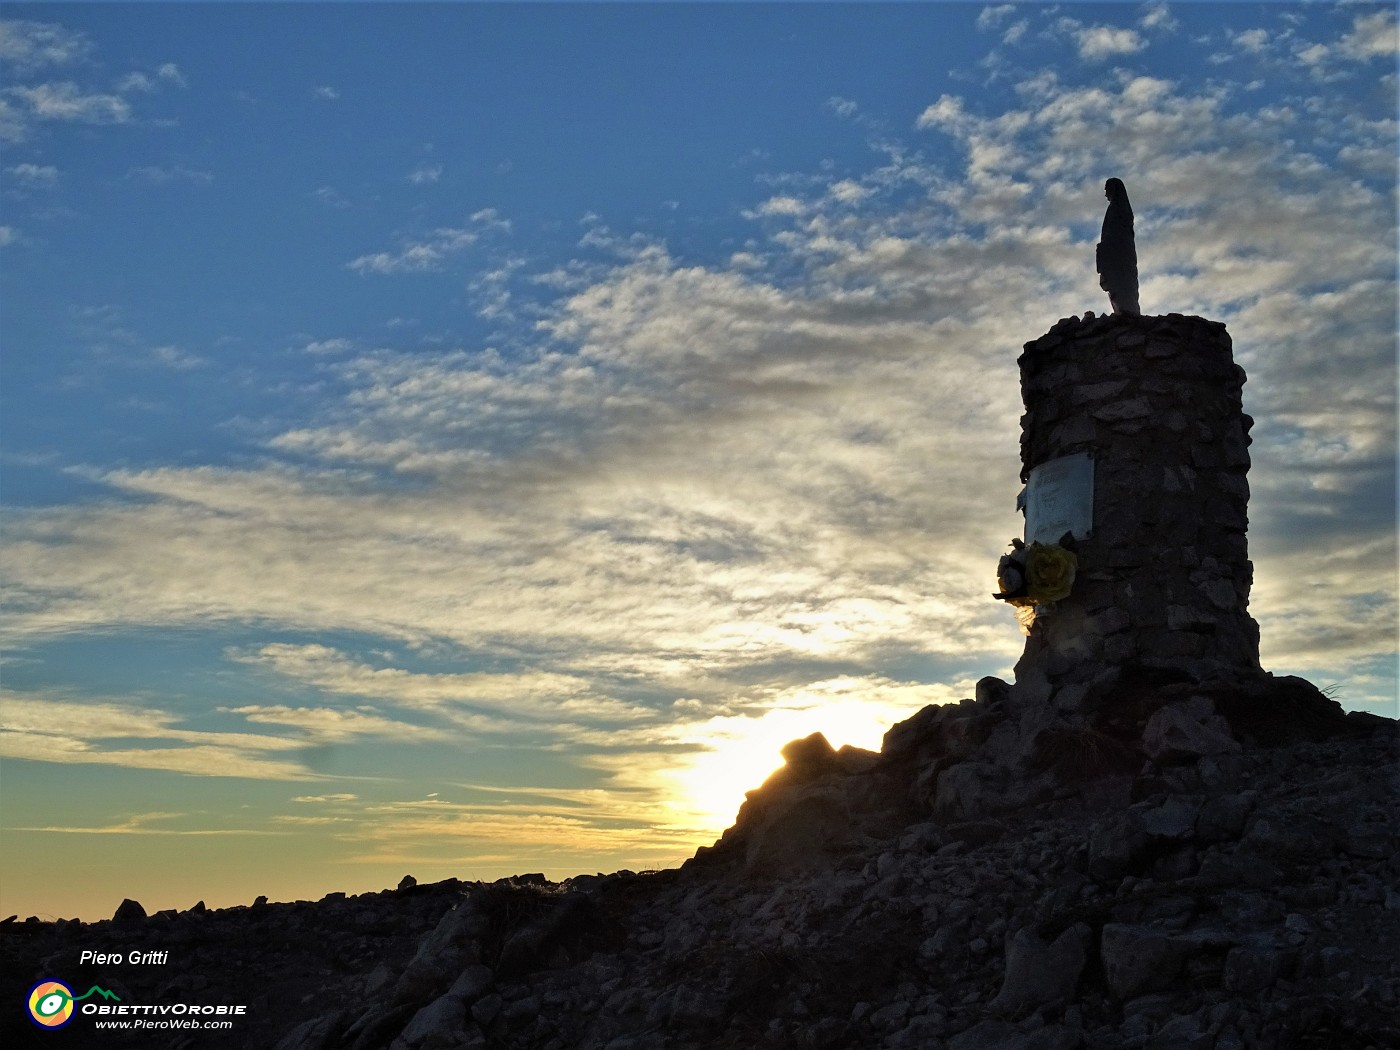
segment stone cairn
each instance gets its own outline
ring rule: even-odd
[[[1093,465],[1091,525],[1084,535],[1059,537],[1078,561],[1069,592],[1051,605],[1038,607],[1016,673],[1015,702],[1021,708],[1051,700],[1061,711],[1075,711],[1118,688],[1125,671],[1194,682],[1260,676],[1258,626],[1247,611],[1252,577],[1246,538],[1251,417],[1242,412],[1241,390],[1246,374],[1233,360],[1230,338],[1222,323],[1176,314],[1162,316],[1088,315],[1061,320],[1044,335],[1026,344],[1019,362],[1026,413],[1022,417],[1021,452],[1024,482],[1035,468],[1062,458],[1087,453]]]

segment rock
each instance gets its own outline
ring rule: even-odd
[[[328,1015],[307,1020],[296,1026],[281,1040],[275,1045],[275,1050],[326,1050],[333,1045],[342,1021],[342,1016],[337,1012]]]
[[[1102,932],[1100,954],[1110,992],[1118,999],[1125,1000],[1168,986],[1177,975],[1188,950],[1186,945],[1171,938],[1165,931],[1144,927],[1116,923],[1105,925]]]
[[[141,904],[131,899],[124,899],[115,911],[112,922],[120,926],[129,926],[138,925],[149,916]]]
[[[957,708],[945,705],[930,705],[921,709],[909,718],[894,725],[883,736],[881,755],[890,760],[914,756],[927,743],[933,740],[939,723]]]
[[[993,676],[987,676],[977,682],[975,688],[975,700],[977,704],[989,706],[1004,704],[1009,698],[1012,687],[1006,682]]]
[[[902,1026],[910,1014],[910,1006],[907,1002],[897,1001],[875,1011],[870,1015],[869,1023],[877,1029],[888,1031]]]
[[[934,802],[934,814],[944,821],[968,820],[995,812],[1004,804],[1007,770],[988,762],[963,762],[939,774]]]
[[[471,1007],[471,1013],[476,1022],[484,1027],[489,1025],[501,1012],[503,1005],[503,1001],[500,995],[493,993],[484,996]]]
[[[947,1044],[948,1050],[1071,1050],[1080,1045],[1080,1034],[1061,1025],[1050,1025],[1028,1030],[1021,1026],[1003,1021],[990,1020],[982,1022],[956,1036]]]
[[[417,886],[417,881],[415,877],[406,874],[400,881],[397,886],[397,891],[402,892],[411,889]]]
[[[455,908],[444,915],[434,929],[423,941],[395,985],[393,998],[396,1003],[422,1002],[437,995],[469,964],[478,961],[478,939],[487,927],[487,918],[480,913],[474,898],[464,896]]]
[[[1231,736],[1227,721],[1210,711],[1209,700],[1194,697],[1192,701],[1161,707],[1148,721],[1143,733],[1143,747],[1148,756],[1157,762],[1178,761],[1193,761],[1207,756],[1240,751],[1242,746]]]
[[[466,1009],[461,999],[450,995],[444,995],[418,1011],[394,1044],[412,1050],[434,1050],[438,1048],[455,1047],[466,1040]]]
[[[843,768],[827,738],[821,732],[816,732],[805,738],[789,742],[780,750],[786,765],[781,772],[787,780],[801,782],[831,773],[843,772]]]
[[[480,964],[476,964],[467,967],[450,988],[447,995],[458,999],[466,1003],[474,1003],[487,993],[494,982],[494,973],[490,967]]]
[[[552,901],[546,912],[508,937],[502,946],[496,965],[496,971],[503,978],[514,978],[548,964],[549,951],[576,925],[585,921],[591,909],[588,899],[582,894],[570,892],[557,901]]]
[[[1242,946],[1231,949],[1226,956],[1224,974],[1224,987],[1233,993],[1246,994],[1260,992],[1271,986],[1278,977],[1282,967],[1282,956],[1278,950],[1265,946]]]
[[[1254,792],[1242,792],[1213,797],[1203,802],[1197,819],[1196,836],[1200,841],[1208,843],[1236,840],[1242,833],[1257,796]]]
[[[1131,812],[1112,822],[1095,829],[1090,837],[1087,861],[1089,874],[1096,879],[1112,881],[1126,874],[1140,870],[1141,865],[1147,854],[1148,838],[1138,813]]]
[[[1139,397],[1123,401],[1109,402],[1093,409],[1092,414],[1094,418],[1104,422],[1113,422],[1142,419],[1153,414],[1152,406],[1146,398]]]
[[[1214,1050],[1216,1043],[1210,1031],[1211,1025],[1206,1007],[1193,1013],[1170,1018],[1155,1031],[1147,1043],[1148,1050]]]
[[[1140,818],[1143,830],[1150,838],[1174,840],[1191,839],[1194,835],[1200,807],[1188,799],[1173,795],[1158,806],[1142,812]]]
[[[1003,1013],[1017,1013],[1046,1006],[1060,1006],[1072,1001],[1079,978],[1084,968],[1091,936],[1090,927],[1078,922],[1047,944],[1029,926],[1007,935],[1005,972],[1001,989],[991,1004],[992,1008]]]

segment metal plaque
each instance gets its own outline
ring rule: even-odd
[[[1068,532],[1076,539],[1086,539],[1092,531],[1094,498],[1094,466],[1090,453],[1080,453],[1049,461],[1033,469],[1029,474],[1026,495],[1026,543],[1055,544]]]

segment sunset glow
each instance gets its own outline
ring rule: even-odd
[[[731,825],[746,793],[760,786],[769,775],[782,766],[781,748],[791,741],[820,731],[836,750],[846,745],[877,752],[888,729],[926,704],[950,701],[952,690],[938,687],[911,691],[907,705],[880,698],[881,689],[855,680],[837,680],[816,684],[757,716],[720,716],[685,729],[684,739],[702,749],[684,758],[678,768],[663,771],[662,782],[675,784],[673,805],[682,818],[719,832]]]

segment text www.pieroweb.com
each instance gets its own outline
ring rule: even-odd
[[[175,1018],[160,1020],[143,1019],[99,1020],[94,1022],[94,1029],[129,1030],[225,1030],[234,1028],[234,1022],[230,1020],[218,1020],[202,1021],[191,1018]]]

